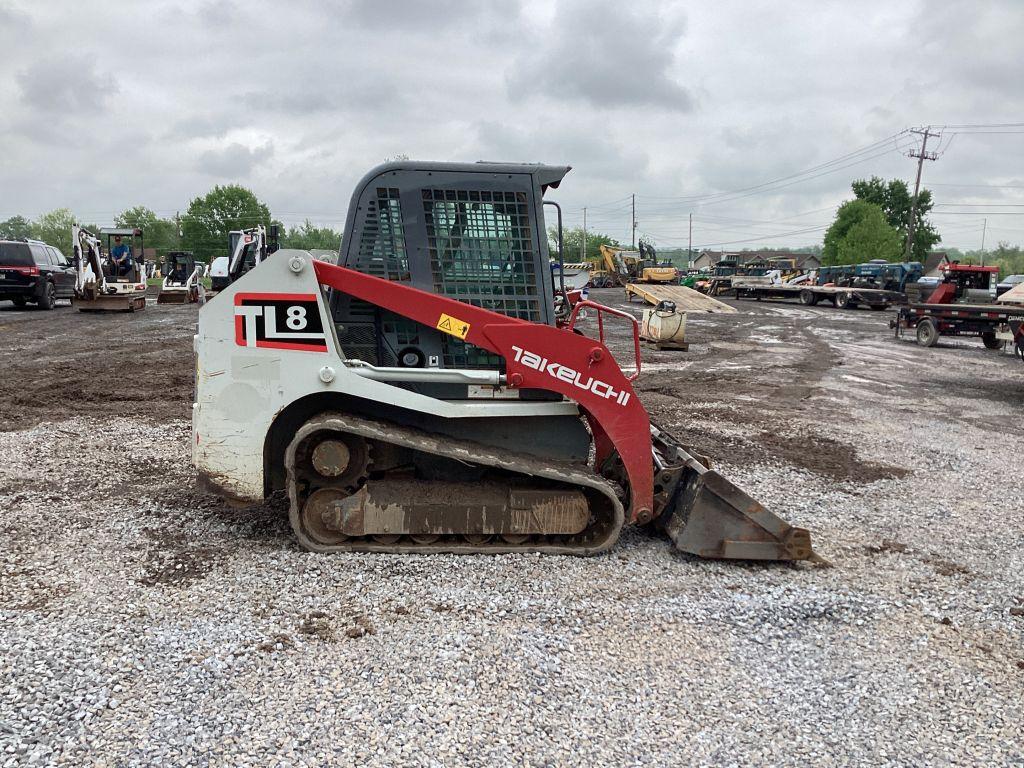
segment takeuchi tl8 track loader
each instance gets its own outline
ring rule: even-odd
[[[201,486],[236,503],[258,503],[277,490],[288,492],[291,524],[301,546],[316,551],[594,554],[612,547],[625,524],[657,526],[681,549],[702,557],[768,560],[815,560],[808,531],[788,525],[651,422],[631,384],[640,368],[636,321],[631,315],[583,300],[565,318],[557,320],[543,212],[545,190],[557,187],[570,168],[538,165],[418,163],[403,161],[379,166],[362,179],[352,197],[337,267],[298,250],[280,250],[225,288],[223,295],[200,309],[192,446]],[[632,325],[637,373],[624,373],[602,340],[583,335],[576,323],[583,307],[600,328],[616,314]]]

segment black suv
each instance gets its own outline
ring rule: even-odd
[[[10,300],[20,308],[31,302],[46,310],[52,309],[58,298],[70,298],[74,295],[75,268],[59,250],[40,241],[30,240],[18,241],[0,240],[0,300]]]

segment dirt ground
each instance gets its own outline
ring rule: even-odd
[[[58,421],[76,415],[102,417],[131,414],[159,419],[189,418],[193,381],[192,337],[195,332],[196,306],[151,305],[139,313],[87,314],[71,309],[69,301],[60,301],[55,309],[47,313],[30,307],[18,311],[10,302],[0,302],[0,421],[0,430],[22,429],[44,421]]]
[[[688,315],[688,352],[646,351],[636,388],[654,421],[709,457],[731,478],[788,521],[811,529],[816,548],[834,568],[701,562],[641,533],[629,532],[612,552],[596,558],[319,556],[297,550],[280,506],[241,511],[195,491],[188,453],[196,306],[150,306],[135,315],[84,315],[63,304],[51,312],[0,306],[0,552],[0,758],[37,755],[47,763],[186,764],[249,750],[254,764],[289,745],[306,744],[287,765],[363,759],[390,739],[409,739],[429,765],[502,763],[508,743],[538,750],[519,764],[672,764],[691,754],[710,764],[899,764],[1020,764],[1024,712],[1024,480],[1021,469],[1024,364],[973,339],[945,340],[932,350],[892,338],[890,313],[732,300],[737,314]],[[626,325],[612,324],[610,345],[625,368],[630,358]],[[464,735],[483,722],[502,721],[492,740],[479,729],[468,760]],[[592,299],[639,312],[617,290],[593,291]],[[322,718],[324,700],[338,711]]]
[[[871,415],[883,417],[889,438],[901,434],[900,414],[914,413],[979,426],[1000,441],[1024,401],[1024,366],[1010,354],[985,350],[977,338],[945,339],[934,349],[920,349],[909,339],[895,339],[887,324],[892,313],[802,306],[780,301],[730,301],[740,313],[688,315],[688,352],[643,350],[642,375],[635,384],[653,420],[714,461],[737,467],[782,463],[832,480],[862,483],[905,476],[910,470],[893,457],[861,455],[855,441],[843,440],[844,425]],[[193,341],[197,312],[196,306],[156,306],[151,299],[146,311],[127,314],[82,314],[61,301],[55,311],[21,310],[0,302],[0,431],[13,431],[81,416],[102,419],[124,416],[165,424],[189,420],[193,385]],[[607,323],[608,343],[625,369],[632,365],[632,347],[627,322]],[[642,304],[625,302],[619,289],[593,290],[592,299],[639,314]],[[1006,410],[1006,419],[984,416],[989,409]],[[591,317],[582,323],[587,333],[597,333]]]
[[[949,396],[1018,405],[1024,402],[1024,369],[1011,355],[987,352],[975,338],[945,339],[933,350],[920,350],[909,340],[896,340],[887,326],[891,313],[800,306],[780,301],[731,301],[741,315],[688,315],[689,352],[644,350],[641,376],[636,385],[654,419],[680,430],[692,445],[712,457],[732,456],[736,463],[771,455],[799,463],[813,471],[856,480],[871,480],[900,471],[856,460],[851,447],[841,445],[824,434],[809,434],[796,452],[778,431],[782,422],[800,415],[827,417],[819,405],[809,403],[827,373],[843,366],[851,389],[898,389],[908,408],[918,404],[942,410],[942,398]],[[0,365],[5,374],[0,381],[0,430],[8,431],[79,415],[103,417],[121,413],[164,421],[189,417],[193,383],[192,341],[197,311],[195,306],[155,306],[151,298],[147,311],[125,314],[81,314],[62,301],[54,311],[16,310],[11,303],[0,302]],[[695,412],[745,428],[744,440],[727,446],[706,439],[702,425],[680,415]],[[607,326],[609,344],[624,368],[633,363],[627,324],[613,321]],[[593,290],[592,299],[640,314],[640,302],[624,303],[621,290]],[[588,333],[596,332],[593,321],[582,324]]]
[[[635,385],[653,418],[707,457],[737,465],[778,460],[838,480],[865,482],[906,474],[906,468],[857,456],[856,446],[834,438],[827,422],[844,419],[846,409],[821,400],[826,375],[855,399],[854,410],[882,410],[881,397],[899,399],[898,412],[925,409],[937,415],[978,422],[969,406],[962,411],[952,408],[952,402],[987,402],[1010,408],[1024,403],[1024,367],[1010,355],[985,350],[977,338],[944,339],[936,348],[924,351],[907,339],[897,340],[887,326],[891,313],[801,306],[781,301],[731,301],[741,314],[692,314],[688,316],[688,352],[644,350],[641,376]],[[0,303],[0,368],[0,432],[80,416],[128,415],[164,422],[189,418],[193,383],[192,341],[197,311],[195,306],[157,306],[151,303],[145,312],[94,316],[75,312],[63,301],[50,313]],[[611,347],[625,368],[633,363],[628,324],[613,321],[606,326]],[[624,302],[620,290],[605,289],[592,292],[595,300],[639,313],[640,302]],[[588,333],[597,332],[592,319],[582,325]],[[987,425],[1002,432],[1005,423]]]

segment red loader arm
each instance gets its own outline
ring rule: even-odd
[[[617,452],[628,478],[630,495],[629,522],[647,523],[653,517],[653,459],[649,417],[611,353],[602,343],[564,329],[517,319],[412,287],[315,260],[315,273],[321,284],[453,336],[505,358],[508,386],[552,390],[578,403],[588,418],[598,450],[595,466],[602,467],[610,445]]]

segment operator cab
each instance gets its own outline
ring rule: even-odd
[[[171,282],[184,284],[195,270],[195,260],[192,252],[172,251],[166,255],[162,271],[165,278],[168,278]]]
[[[100,234],[105,246],[105,257],[103,269],[108,283],[140,283],[144,278],[144,248],[143,231],[138,228],[100,228]],[[118,269],[115,259],[118,253],[124,253],[130,260],[126,269]]]
[[[545,190],[556,187],[570,167],[533,164],[475,163],[418,163],[402,160],[374,168],[356,187],[350,204],[338,265],[532,322],[553,325],[557,322],[543,206]],[[504,370],[504,359],[470,344],[442,328],[427,327],[339,292],[332,292],[331,305],[340,345],[346,356],[375,366]]]
[[[233,255],[238,251],[240,240],[242,249],[237,266],[231,275],[233,281],[256,266],[260,259],[260,250],[262,243],[256,234],[250,231],[232,231],[230,235],[230,251]]]

